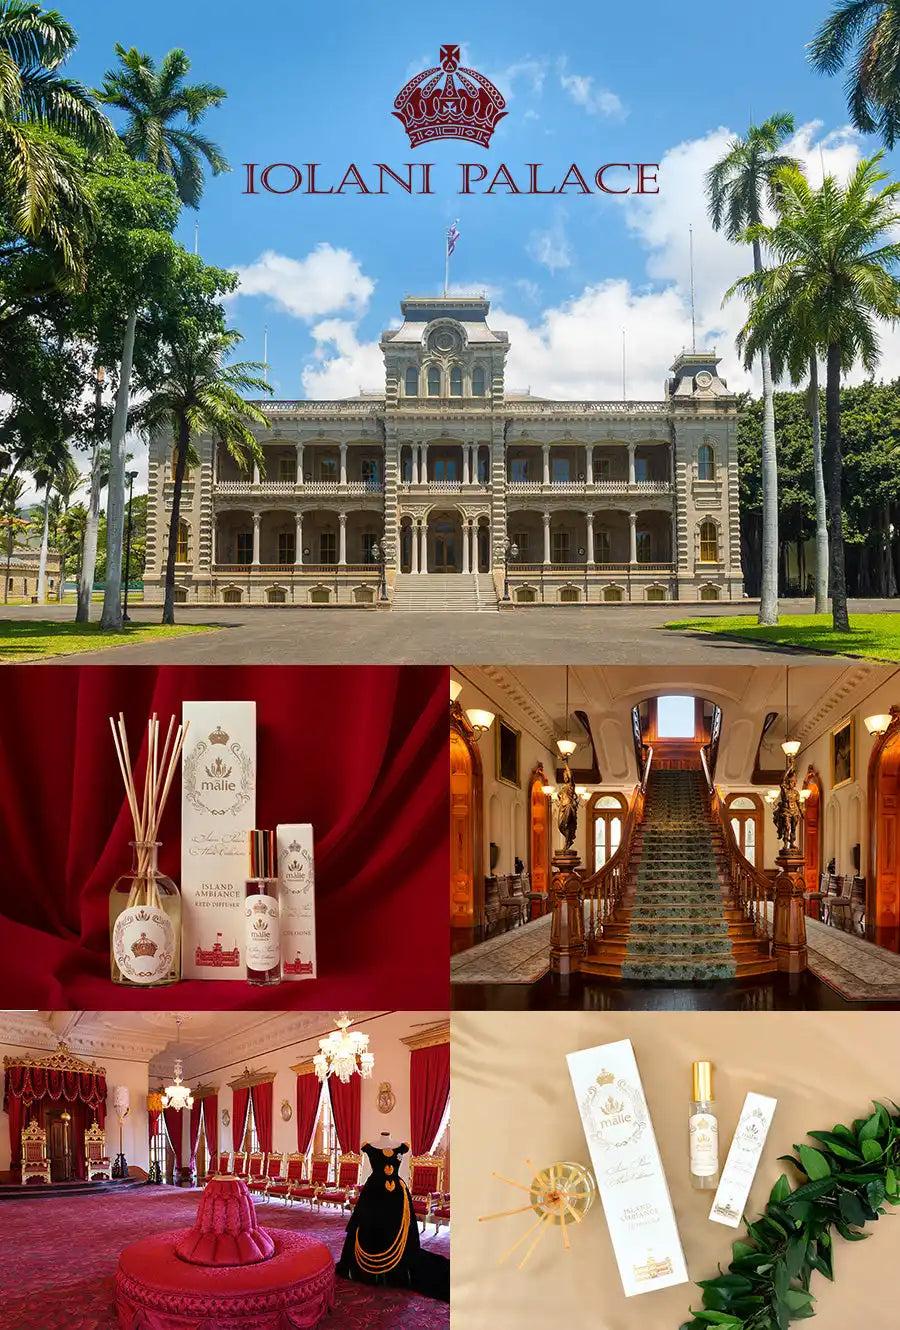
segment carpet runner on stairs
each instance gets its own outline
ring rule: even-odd
[[[654,770],[649,779],[644,817],[633,848],[633,895],[621,977],[646,982],[678,982],[727,980],[736,977],[736,963],[725,912],[726,904],[718,867],[719,833],[712,822],[699,770]]]

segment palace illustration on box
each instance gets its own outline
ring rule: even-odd
[[[245,474],[209,436],[198,441],[200,464],[185,480],[176,567],[176,600],[187,603],[353,604],[368,607],[489,609],[567,602],[738,600],[743,594],[739,537],[736,399],[720,376],[713,352],[683,352],[676,357],[660,401],[555,401],[506,387],[508,336],[489,327],[486,298],[447,296],[402,300],[403,325],[382,335],[385,389],[335,401],[272,401],[264,404],[272,428],[258,432],[265,454],[265,473]],[[145,600],[162,600],[172,487],[172,438],[158,437],[151,443]]]

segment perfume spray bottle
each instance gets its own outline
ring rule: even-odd
[[[716,1189],[719,1177],[718,1127],[712,1082],[712,1064],[707,1061],[695,1061],[692,1068],[692,1095],[689,1124],[690,1156],[690,1171],[692,1186],[698,1190]]]
[[[273,985],[281,982],[281,950],[276,848],[276,840],[274,831],[252,830],[249,833],[250,875],[246,883],[245,912],[246,933],[245,938],[246,975],[249,984],[257,986]]]

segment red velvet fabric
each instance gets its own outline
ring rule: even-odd
[[[249,1088],[240,1088],[233,1091],[233,1101],[231,1117],[232,1137],[232,1147],[235,1152],[241,1150],[245,1132],[248,1109],[249,1093]]]
[[[64,1102],[71,1109],[73,1118],[73,1151],[76,1176],[84,1177],[84,1128],[96,1119],[102,1128],[105,1124],[107,1085],[105,1076],[12,1064],[5,1070],[3,1107],[9,1116],[11,1167],[18,1167],[21,1161],[21,1131],[31,1113],[44,1125],[44,1104]],[[76,1125],[75,1106],[82,1102],[90,1111],[89,1121],[85,1122],[84,1115],[79,1115],[80,1131]]]
[[[148,1108],[148,1128],[149,1126],[148,1138],[152,1147],[152,1142],[157,1133],[159,1121],[161,1114],[161,1110]]]
[[[273,1130],[273,1082],[256,1085],[251,1088],[254,1117],[259,1145],[261,1151],[268,1153],[272,1150]]]
[[[4,669],[0,729],[0,930],[0,1008],[162,1009],[306,1009],[443,1007],[449,1000],[448,860],[447,669],[440,667],[120,667],[71,665]],[[256,700],[259,762],[256,825],[309,819],[315,829],[318,979],[254,989],[238,982],[192,980],[167,989],[114,986],[109,977],[108,898],[113,883],[130,866],[133,832],[107,718],[122,710],[134,750],[155,710],[165,726],[186,699]],[[176,780],[160,831],[160,867],[178,881],[180,870],[180,780]],[[403,965],[380,939],[403,937]]]
[[[166,1129],[175,1159],[175,1168],[180,1171],[183,1157],[183,1137],[182,1110],[171,1107],[163,1109],[163,1115]]]
[[[297,1075],[296,1111],[297,1139],[297,1150],[304,1155],[308,1153],[314,1133],[322,1090],[322,1086],[314,1071]]]
[[[429,1153],[434,1146],[450,1094],[450,1043],[446,1043],[412,1051],[410,1062],[411,1147],[414,1155]]]
[[[203,1117],[208,1165],[209,1170],[214,1169],[218,1150],[218,1130],[219,1126],[217,1094],[210,1094],[203,1099]]]
[[[189,1168],[193,1174],[196,1162],[196,1151],[199,1134],[202,1106],[202,1100],[195,1098],[191,1106],[189,1122]]]
[[[361,1078],[354,1074],[346,1085],[340,1082],[337,1077],[331,1076],[328,1081],[335,1129],[341,1151],[347,1153],[359,1153],[361,1145]]]
[[[176,1254],[182,1259],[193,1264],[209,1266],[240,1266],[266,1260],[274,1254],[274,1241],[268,1232],[259,1226],[254,1203],[245,1182],[238,1180],[213,1179],[205,1187],[198,1207],[197,1218],[193,1227],[180,1235],[175,1245]]]

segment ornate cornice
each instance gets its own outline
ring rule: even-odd
[[[130,1029],[121,1033],[107,1030],[81,1031],[78,1023],[81,1013],[58,1012],[54,1013],[33,1013],[21,1011],[5,1010],[0,1012],[0,1043],[24,1048],[30,1053],[53,1052],[62,1038],[72,1054],[90,1058],[109,1058],[131,1062],[148,1062],[164,1048],[165,1038],[158,1036],[140,1035]]]
[[[457,672],[502,707],[537,739],[552,752],[557,734],[557,729],[551,717],[532,695],[521,686],[514,673],[505,667],[493,666],[481,666],[470,669],[462,669]]]
[[[89,1063],[73,1055],[64,1041],[59,1041],[54,1052],[44,1056],[30,1057],[26,1055],[4,1055],[4,1069],[14,1066],[21,1066],[91,1074],[106,1077],[106,1068],[93,1062]]]
[[[199,1085],[191,1091],[195,1099],[202,1099],[218,1095],[220,1086],[205,1084]]]
[[[232,1090],[244,1088],[250,1088],[259,1084],[270,1083],[274,1081],[276,1073],[267,1071],[258,1071],[245,1067],[240,1076],[227,1082]]]
[[[315,1066],[312,1057],[299,1063],[291,1065],[290,1069],[298,1075],[315,1074]]]
[[[430,1047],[450,1042],[450,1024],[449,1020],[421,1032],[402,1037],[401,1042],[413,1051]]]

